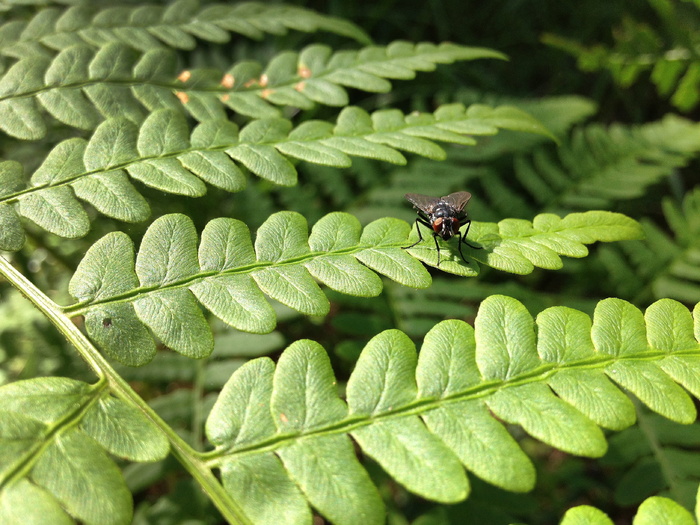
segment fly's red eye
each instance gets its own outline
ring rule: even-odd
[[[442,224],[444,219],[440,217],[433,221],[432,226],[433,230],[438,234],[441,230]]]

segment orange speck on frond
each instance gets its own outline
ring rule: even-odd
[[[189,101],[189,96],[186,92],[179,91],[175,93],[175,94],[182,104],[187,104]]]
[[[265,89],[261,91],[260,96],[264,99],[269,97],[274,91],[275,90],[269,89]]]
[[[221,101],[224,102],[228,101],[230,99],[230,95],[228,94],[223,94],[220,98]]]
[[[311,70],[306,66],[304,65],[300,65],[298,69],[298,75],[303,78],[310,78],[312,74]]]
[[[187,70],[183,70],[178,76],[177,79],[184,83],[188,81],[191,77],[192,76],[191,71]]]
[[[244,83],[243,86],[246,88],[248,88],[257,84],[259,84],[258,83],[257,79],[250,79],[250,80]]]
[[[267,74],[262,74],[259,81],[260,86],[264,87],[267,86],[268,82],[269,82],[269,78]]]
[[[280,419],[283,423],[287,423],[289,421],[287,417],[284,413],[280,413],[279,417]]]
[[[304,90],[305,86],[305,82],[301,81],[303,82],[299,82],[294,85],[294,89],[300,92],[301,92]]]
[[[221,85],[226,88],[229,89],[233,87],[235,81],[233,75],[226,73],[223,77],[221,81]]]

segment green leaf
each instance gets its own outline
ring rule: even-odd
[[[178,159],[184,167],[198,177],[212,185],[230,192],[235,192],[242,191],[246,185],[246,180],[244,175],[240,169],[231,161],[225,153],[214,151],[194,151],[178,156]]]
[[[558,255],[565,255],[569,257],[583,257],[589,253],[584,245],[599,241],[607,242],[641,238],[642,232],[639,223],[621,214],[603,211],[591,211],[583,213],[573,213],[561,218],[552,214],[541,214],[535,217],[532,223],[519,219],[504,219],[497,224],[472,222],[469,234],[470,241],[480,244],[483,250],[469,250],[470,257],[491,267],[519,274],[526,274],[532,272],[535,266],[551,269],[559,269],[563,265]]]
[[[373,272],[358,262],[351,255],[339,255],[320,259],[314,259],[305,264],[306,268],[313,277],[330,288],[342,293],[363,297],[374,297],[380,294],[383,286],[380,278]]]
[[[156,345],[149,331],[139,319],[132,304],[128,303],[115,303],[97,307],[87,312],[85,319],[86,330],[91,338],[111,357],[128,366],[141,366],[151,361],[156,356]]]
[[[77,197],[90,203],[99,211],[105,215],[127,222],[140,222],[146,220],[150,214],[150,208],[147,202],[128,180],[126,174],[121,170],[94,174],[77,180],[71,184]]]
[[[10,195],[24,188],[26,184],[23,167],[18,161],[4,161],[0,163],[0,196],[5,196]]]
[[[289,473],[311,503],[318,511],[332,522],[339,525],[362,525],[381,522],[385,515],[384,505],[369,477],[357,460],[350,440],[344,436],[329,436],[299,440],[292,445],[279,450],[278,454]],[[353,509],[352,514],[347,509]]]
[[[272,436],[276,430],[272,415],[266,404],[271,400],[273,384],[274,363],[268,358],[260,358],[248,362],[235,371],[220,393],[206,423],[206,435],[215,446],[233,445],[239,447]],[[251,403],[250,400],[259,400],[259,403]]]
[[[49,522],[56,525],[70,525],[74,522],[63,510],[58,502],[47,492],[26,480],[22,479],[13,484],[4,487],[0,494],[0,520],[7,525],[14,525],[37,524]]]
[[[183,214],[172,214],[160,218],[155,221],[144,235],[136,261],[136,273],[142,286],[161,286],[181,280],[196,274],[199,270],[197,255],[197,233],[191,220]]]
[[[132,511],[132,499],[118,468],[95,442],[78,429],[57,436],[52,444],[44,451],[32,470],[31,477],[36,484],[52,493],[71,514],[86,524],[103,525],[128,523],[131,519]]]
[[[260,227],[257,233],[255,245],[258,260],[272,262],[304,256],[310,252],[307,240],[308,236],[308,226],[303,216],[297,212],[283,211],[273,215]]]
[[[312,514],[299,488],[289,477],[279,458],[271,453],[245,457],[223,463],[221,470],[222,481],[227,491],[239,502],[245,513],[254,523],[265,523],[306,524],[312,521]]]
[[[22,140],[37,140],[43,137],[46,133],[46,126],[34,100],[27,98],[21,98],[17,99],[8,99],[0,101],[0,129],[9,135]]]
[[[585,505],[581,505],[569,509],[565,514],[560,524],[561,525],[614,525],[612,520],[604,513],[596,508]]]
[[[89,395],[89,385],[75,380],[64,378],[47,377],[19,381],[3,386],[0,404],[3,412],[10,413],[32,419],[48,425],[55,422],[84,403]]]
[[[73,275],[69,287],[70,294],[81,301],[92,301],[105,299],[116,296],[129,291],[138,285],[138,280],[134,270],[134,251],[132,242],[126,234],[119,232],[114,232],[107,235],[95,243],[87,252]]]
[[[83,430],[103,447],[112,454],[133,461],[156,461],[164,458],[169,453],[169,444],[165,435],[144,416],[140,410],[133,406],[109,396],[105,396],[87,413],[82,423]]]
[[[494,295],[483,301],[475,321],[476,339],[476,362],[483,377],[488,380],[492,379],[507,380],[536,369],[541,363],[535,350],[534,322],[526,308],[516,300],[504,296]]]
[[[595,370],[570,372],[562,369],[547,382],[557,395],[599,425],[603,427],[615,430],[621,430],[634,424],[636,420],[636,412],[633,404],[629,398],[612,384],[603,372]]]
[[[105,170],[132,162],[139,157],[136,147],[138,130],[134,124],[125,118],[110,118],[97,127],[88,144],[84,156],[85,167],[90,171]]]
[[[48,188],[40,192],[30,194],[20,200],[19,213],[23,216],[28,218],[44,229],[61,237],[76,238],[86,235],[90,228],[89,218],[68,187],[60,186]]]
[[[633,521],[633,525],[649,525],[661,523],[672,523],[675,525],[692,525],[696,522],[690,512],[674,501],[668,498],[655,496],[647,499],[641,504]]]
[[[408,417],[384,421],[352,431],[352,435],[367,454],[378,462],[388,474],[414,493],[438,502],[451,503],[461,501],[467,496],[469,488],[467,478],[461,465],[445,444],[430,433],[416,417]],[[421,475],[415,476],[418,471]]]
[[[531,384],[498,391],[487,400],[488,407],[500,418],[508,422],[521,425],[528,433],[545,443],[567,452],[588,457],[600,457],[605,454],[607,447],[605,438],[601,430],[587,418],[560,399],[552,394],[547,385]]]
[[[151,113],[140,128],[137,146],[139,154],[145,157],[159,157],[189,149],[190,145],[187,124],[181,113],[171,110],[163,109]]]
[[[69,180],[79,174],[85,172],[86,168],[83,160],[87,144],[83,139],[75,138],[63,141],[53,148],[39,168],[34,173],[31,178],[32,183],[36,185],[53,184]]]
[[[689,424],[696,420],[697,413],[693,401],[682,388],[652,363],[637,363],[631,364],[623,361],[619,361],[605,368],[607,375],[614,381],[636,395],[646,406],[670,419],[680,423]]]
[[[242,164],[253,173],[267,180],[283,186],[292,186],[296,184],[297,180],[297,174],[295,169],[292,164],[276,151],[274,147],[266,145],[250,144],[241,144],[225,150],[227,154]]]
[[[139,319],[150,328],[157,337],[169,348],[188,357],[197,358],[202,358],[211,354],[214,343],[210,328],[193,296],[187,289],[175,289],[156,292],[137,299],[134,303],[134,308]]]
[[[229,275],[201,281],[192,286],[191,290],[202,305],[223,321],[239,330],[255,333],[268,333],[275,329],[276,323],[276,317],[273,308],[266,302],[262,293],[249,275]]]
[[[422,416],[428,429],[441,438],[467,469],[482,479],[506,490],[521,492],[531,491],[535,484],[536,474],[534,466],[507,430],[492,417],[488,410],[481,402],[473,401],[454,405],[445,405]]]
[[[355,366],[355,372],[348,382],[346,396],[352,414],[370,415],[384,412],[391,407],[398,407],[408,404],[416,399],[417,389],[413,373],[416,363],[416,354],[414,345],[406,335],[397,330],[388,330],[376,336],[368,343]]]
[[[322,316],[327,314],[330,309],[330,305],[326,297],[305,268],[298,266],[279,266],[256,271],[252,275],[253,279],[265,294],[287,306],[304,314]]]
[[[291,345],[277,363],[277,371],[274,376],[271,403],[271,410],[275,417],[274,422],[281,433],[306,432],[344,419],[347,414],[347,406],[339,399],[335,380],[328,356],[323,348],[313,341],[301,340]]]
[[[255,253],[250,238],[250,233],[246,224],[238,220],[226,218],[217,218],[208,223],[202,233],[202,238],[199,250],[199,262],[203,271],[212,271],[221,272],[241,266],[248,266],[256,262]]]
[[[21,224],[19,216],[12,204],[0,204],[0,223],[2,226],[0,229],[0,250],[7,251],[16,251],[21,249],[25,241],[24,231]]]
[[[364,250],[356,254],[357,259],[374,270],[404,285],[419,288],[427,288],[431,282],[430,276],[426,269],[417,261],[411,257],[400,247],[377,247]],[[407,224],[396,219],[385,218],[373,222],[366,226],[361,237],[361,244],[376,245],[405,242],[409,228]]]
[[[198,197],[206,194],[206,187],[201,180],[182,167],[181,163],[177,159],[171,158],[164,158],[144,161],[130,165],[126,168],[131,176],[149,186],[170,193],[179,194],[194,197]]]

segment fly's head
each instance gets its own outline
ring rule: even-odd
[[[432,227],[436,235],[440,236],[442,239],[447,241],[459,232],[460,225],[460,221],[456,218],[452,216],[447,216],[445,217],[434,217],[432,223]]]

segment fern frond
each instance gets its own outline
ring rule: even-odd
[[[32,176],[30,188],[24,188],[22,165],[13,161],[0,162],[0,210],[1,250],[15,250],[21,247],[23,235],[17,212],[33,221],[46,230],[63,237],[82,237],[89,229],[89,220],[76,197],[89,202],[100,212],[121,220],[134,222],[144,220],[149,214],[148,204],[129,181],[127,174],[145,184],[165,192],[195,197],[207,193],[204,181],[228,191],[240,191],[246,183],[240,166],[276,184],[287,186],[296,184],[297,172],[289,158],[338,167],[351,166],[350,156],[366,157],[403,165],[407,162],[400,150],[436,159],[444,158],[445,152],[434,141],[474,144],[473,136],[494,134],[501,128],[548,134],[535,120],[515,108],[449,105],[441,107],[434,113],[404,115],[397,110],[381,110],[370,114],[357,107],[343,108],[335,125],[322,121],[307,121],[293,129],[290,121],[280,118],[254,120],[241,130],[233,123],[225,120],[207,121],[196,127],[190,136],[183,114],[164,108],[149,115],[140,128],[124,117],[110,119],[100,124],[89,141],[73,138],[59,143]]]
[[[101,8],[84,3],[65,9],[50,7],[42,9],[28,22],[11,21],[0,27],[0,54],[17,58],[27,57],[86,43],[92,46],[101,47],[111,42],[120,42],[138,50],[145,51],[165,46],[179,49],[194,50],[198,39],[218,43],[229,42],[232,33],[255,39],[262,39],[265,34],[284,35],[289,30],[308,32],[327,31],[351,38],[364,44],[370,43],[371,39],[362,29],[346,20],[321,14],[301,7],[253,2],[201,6],[198,0],[176,0],[165,7],[153,4]]]
[[[0,439],[3,452],[0,462],[2,493],[0,500],[0,516],[14,516],[18,508],[23,508],[23,520],[47,523],[70,523],[69,515],[87,524],[110,523],[128,523],[131,519],[133,503],[119,468],[107,453],[133,461],[154,461],[162,459],[168,454],[169,446],[165,435],[136,408],[110,395],[105,383],[92,385],[65,378],[41,378],[13,383],[2,388],[0,418],[3,431]]]
[[[492,296],[482,303],[473,328],[460,320],[443,321],[429,332],[418,355],[407,335],[391,329],[373,338],[364,349],[347,384],[347,405],[338,398],[331,365],[323,348],[312,340],[297,341],[282,354],[276,366],[267,358],[252,360],[235,372],[223,390],[207,421],[207,435],[217,449],[209,455],[211,464],[220,467],[224,485],[254,521],[264,522],[271,516],[289,516],[289,522],[309,522],[308,503],[335,523],[380,522],[383,517],[381,502],[355,457],[347,434],[393,478],[413,493],[441,502],[455,502],[465,498],[470,488],[463,467],[494,485],[513,491],[527,491],[534,482],[534,468],[510,435],[494,416],[508,423],[521,425],[528,433],[554,447],[580,456],[601,457],[608,447],[599,426],[619,430],[634,424],[635,408],[621,388],[632,392],[647,406],[670,419],[687,424],[695,420],[696,408],[683,388],[699,396],[700,345],[694,336],[693,319],[686,308],[672,300],[660,300],[643,314],[630,304],[614,298],[599,302],[593,318],[566,307],[553,307],[539,314],[536,323],[521,303],[503,296]],[[269,497],[269,486],[276,486],[275,497]],[[700,314],[700,307],[695,307],[695,324]]]
[[[214,341],[197,301],[229,325],[243,331],[266,333],[275,327],[275,315],[262,294],[306,315],[327,315],[330,305],[314,278],[337,291],[356,296],[377,296],[383,287],[375,271],[407,287],[424,288],[430,286],[430,274],[410,253],[432,265],[437,264],[437,254],[431,244],[403,250],[411,241],[408,223],[387,217],[371,223],[362,231],[357,218],[345,213],[331,213],[316,223],[309,237],[305,219],[295,212],[279,212],[270,217],[258,230],[254,249],[245,223],[221,217],[206,225],[198,251],[197,236],[192,220],[178,213],[156,219],[146,233],[134,262],[133,244],[125,233],[109,233],[90,248],[70,282],[70,294],[80,302],[64,310],[69,315],[85,314],[88,333],[112,356],[131,366],[151,361],[156,349],[148,328],[170,348],[191,358],[210,355]],[[506,271],[529,274],[536,266],[552,269],[562,266],[558,254],[581,258],[588,253],[584,244],[638,237],[640,231],[636,222],[622,215],[605,212],[591,212],[560,218],[553,215],[539,215],[531,222],[507,219],[497,224],[473,223],[474,241],[482,243],[484,250],[470,250],[473,259]],[[443,259],[441,269],[458,275],[477,276],[478,264],[464,265],[454,251]]]
[[[614,202],[642,196],[649,186],[672,174],[680,167],[685,165],[700,149],[700,125],[673,115],[667,115],[663,120],[634,127],[615,125],[608,128],[595,124],[576,129],[553,155],[548,148],[540,148],[529,157],[521,156],[516,158],[514,166],[516,178],[540,210],[544,208],[552,211],[611,207]],[[501,190],[509,191],[506,184]],[[504,198],[499,191],[499,198]]]
[[[605,266],[618,293],[633,298],[637,302],[644,302],[663,297],[669,297],[690,303],[700,300],[700,259],[698,255],[700,248],[700,188],[696,188],[685,196],[681,206],[677,205],[669,197],[662,201],[664,214],[674,237],[650,221],[642,221],[642,226],[645,232],[645,241],[624,242],[616,249],[604,248],[600,253],[600,257]],[[630,279],[629,275],[635,275],[637,279]]]
[[[31,56],[17,62],[0,79],[0,129],[17,138],[31,140],[43,137],[47,131],[39,106],[64,124],[91,131],[105,118],[124,116],[140,125],[149,111],[166,108],[186,111],[199,121],[226,118],[225,107],[252,118],[280,117],[282,113],[274,106],[285,105],[308,109],[319,103],[334,106],[346,106],[349,101],[345,87],[374,92],[389,92],[392,84],[386,79],[412,79],[417,71],[432,71],[439,64],[483,58],[505,58],[502,54],[491,50],[450,44],[415,44],[398,41],[386,47],[371,46],[357,51],[344,51],[333,54],[330,47],[318,44],[306,47],[299,53],[285,52],[272,59],[266,66],[250,61],[238,63],[226,71],[190,69],[178,72],[176,54],[160,47],[140,54],[124,43],[112,42],[95,49],[85,44],[67,47],[54,57]]]
[[[665,23],[659,25],[670,27],[672,31],[663,32],[656,28],[626,17],[621,25],[611,32],[616,44],[612,48],[602,45],[585,46],[576,41],[557,35],[547,34],[542,37],[543,42],[570,54],[577,59],[579,68],[583,71],[607,70],[621,87],[626,88],[637,82],[642,75],[648,74],[659,95],[670,98],[670,102],[681,111],[688,111],[700,104],[700,91],[697,86],[700,75],[700,64],[695,49],[698,44],[698,36],[693,23],[686,22],[694,17],[697,23],[698,11],[695,4],[695,13],[679,12],[679,7],[669,2],[656,5],[651,3]]]

